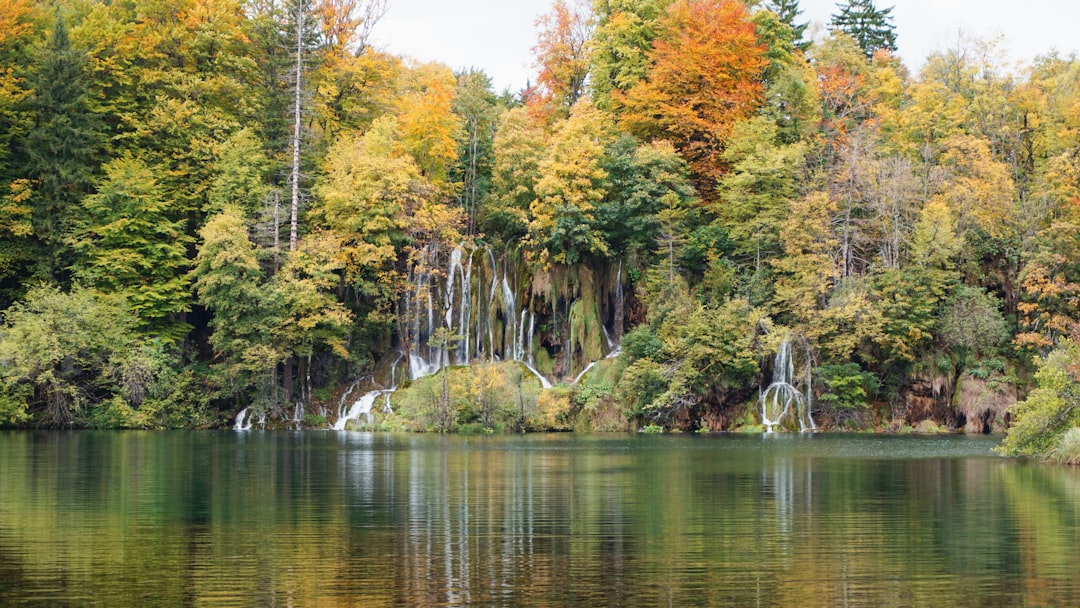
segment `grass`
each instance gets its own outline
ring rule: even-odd
[[[1047,454],[1049,460],[1056,463],[1076,466],[1080,464],[1080,428],[1074,427],[1064,433],[1053,448]]]

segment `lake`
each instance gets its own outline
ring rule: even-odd
[[[990,450],[998,440],[990,437],[831,435],[712,436],[548,435],[474,437],[313,432],[0,432],[0,606],[766,606],[971,607],[1080,605],[1080,471],[996,457]]]

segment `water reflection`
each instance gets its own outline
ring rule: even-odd
[[[987,606],[1068,605],[1080,595],[1080,526],[1078,520],[1079,472],[992,458],[989,443],[962,438],[788,437],[405,437],[351,433],[6,433],[0,441],[0,606],[61,605],[96,601],[107,605],[320,606]]]

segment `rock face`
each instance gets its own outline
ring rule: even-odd
[[[962,428],[967,433],[997,433],[1004,432],[1008,419],[1007,408],[1018,401],[1016,385],[995,379],[979,379],[964,373],[959,382],[953,400],[957,421],[956,428]]]
[[[1003,433],[1009,420],[1008,408],[1019,400],[1016,385],[995,377],[984,379],[963,372],[957,381],[944,375],[931,378],[920,378],[904,389],[901,395],[901,411],[896,412],[904,424],[915,428],[923,421],[931,421],[945,427],[961,430],[967,433]]]
[[[934,374],[915,378],[912,383],[901,391],[899,407],[893,411],[894,419],[913,428],[923,421],[929,420],[951,428],[955,427],[957,422],[956,413],[951,406],[954,381],[950,376],[943,374]]]

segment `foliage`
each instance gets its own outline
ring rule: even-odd
[[[1080,400],[1080,382],[1077,377],[1077,362],[1080,358],[1080,347],[1070,341],[1062,341],[1040,364],[1036,376],[1037,386],[1025,400],[1011,407],[1009,411],[1014,416],[1014,420],[1000,449],[1004,454],[1045,456],[1069,429],[1080,425],[1080,411],[1076,407]]]
[[[105,176],[96,193],[83,199],[85,217],[75,234],[74,249],[79,257],[76,278],[104,292],[123,294],[130,308],[150,330],[172,339],[183,337],[184,327],[169,327],[169,318],[189,310],[186,249],[191,241],[184,232],[182,221],[174,219],[175,213],[166,200],[151,168],[137,158],[124,156],[104,166]]]
[[[962,37],[911,73],[896,56],[891,11],[868,0],[841,1],[830,33],[808,41],[797,0],[603,0],[558,2],[538,23],[535,87],[497,96],[484,72],[417,62],[372,47],[372,28],[386,9],[386,0],[57,2],[0,0],[0,308],[6,309],[0,416],[12,426],[210,427],[244,406],[274,422],[321,401],[361,376],[388,382],[421,335],[453,341],[468,335],[471,366],[417,381],[399,396],[405,411],[387,424],[424,429],[504,430],[748,424],[738,413],[759,386],[762,343],[794,334],[834,420],[857,418],[869,399],[896,400],[930,382],[939,404],[950,403],[956,373],[1026,378],[1040,360],[1051,387],[1054,364],[1080,330],[1080,61],[1051,53],[1019,72],[1008,67],[998,43]],[[507,360],[507,341],[529,345],[521,355],[558,382],[597,362],[580,385],[541,393],[529,373]],[[1069,393],[1038,388],[1018,410],[1037,413],[1018,429],[1060,427],[1036,412],[1067,406]],[[291,212],[281,199],[296,184],[298,233],[283,247]],[[293,149],[299,149],[297,180],[289,176]],[[505,311],[504,283],[519,310]],[[45,319],[68,333],[52,337]],[[623,356],[605,360],[616,341]],[[451,266],[452,251],[470,254]]]
[[[589,255],[607,253],[607,247],[596,224],[595,207],[607,196],[606,179],[608,175],[600,163],[609,137],[609,124],[604,114],[587,102],[582,102],[575,106],[569,117],[554,136],[548,155],[538,164],[540,178],[535,187],[537,199],[530,205],[530,216],[528,242],[540,249],[551,262],[573,265]]]
[[[575,0],[573,5],[564,0],[556,0],[550,13],[541,16],[536,23],[539,31],[537,43],[533,48],[538,72],[536,84],[541,93],[539,103],[550,104],[553,108],[565,113],[575,106],[585,92],[589,63],[589,44],[593,27],[591,11],[586,0]]]
[[[41,285],[28,291],[24,300],[13,305],[6,311],[3,332],[0,336],[0,375],[3,397],[0,401],[6,423],[24,422],[30,414],[38,425],[53,427],[68,427],[84,423],[95,407],[113,398],[122,398],[115,384],[108,382],[110,372],[135,344],[135,320],[125,308],[122,299],[111,297],[78,286],[67,294],[55,287]]]
[[[630,131],[643,138],[662,138],[670,140],[689,165],[700,194],[711,199],[711,186],[725,165],[721,158],[724,143],[736,123],[751,116],[763,98],[760,75],[767,63],[743,3],[733,0],[709,1],[697,0],[678,0],[670,5],[657,24],[660,35],[653,45],[648,76],[615,98],[623,122]]]
[[[1049,451],[1047,455],[1048,459],[1057,463],[1075,466],[1080,465],[1080,427],[1072,427],[1063,433],[1056,444]]]
[[[895,27],[892,23],[892,8],[878,9],[872,0],[847,0],[846,4],[838,5],[840,12],[832,16],[831,26],[842,31],[856,40],[859,46],[869,59],[879,50],[896,52],[896,40]]]
[[[874,375],[861,369],[858,363],[853,362],[844,364],[823,365],[816,370],[825,390],[818,398],[822,402],[826,403],[831,408],[843,410],[851,410],[869,407],[870,398],[878,387],[878,381]]]
[[[1000,301],[983,291],[962,286],[956,290],[952,299],[947,305],[939,322],[938,332],[944,344],[957,352],[978,357],[985,357],[992,354],[1003,343],[1007,336],[1006,322],[1000,312]]]

